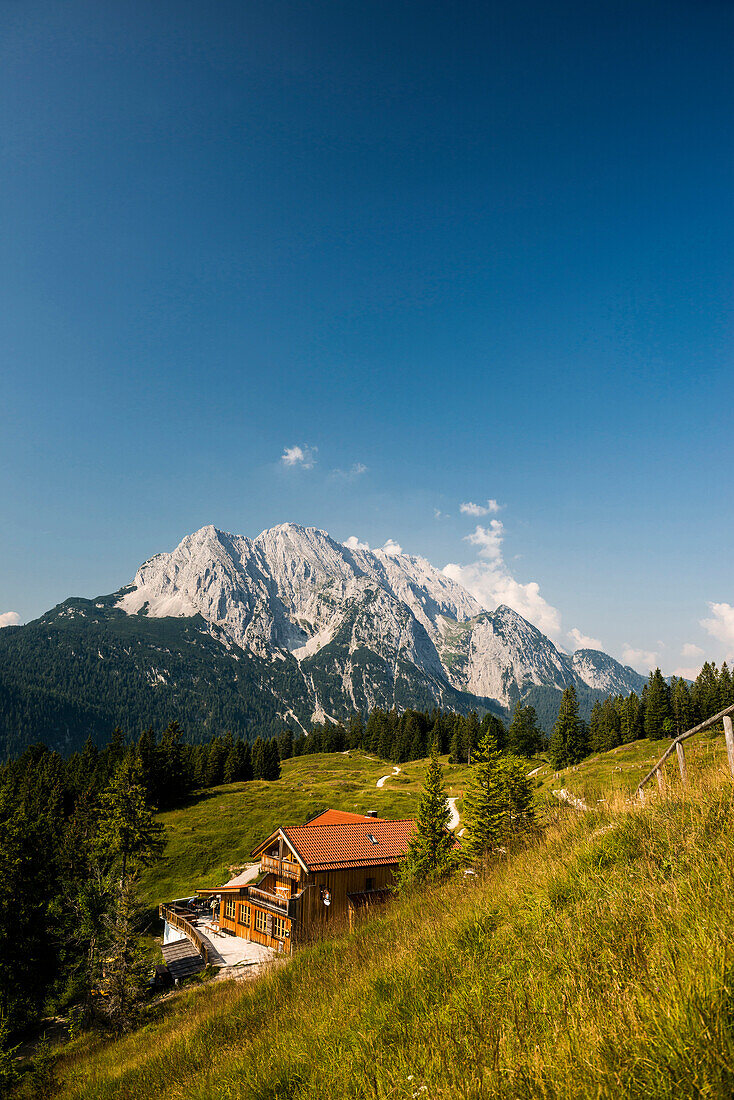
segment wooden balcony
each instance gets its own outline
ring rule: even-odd
[[[262,905],[282,913],[285,915],[288,911],[288,903],[289,899],[279,896],[253,886],[248,886],[248,896],[253,903]]]
[[[292,879],[298,881],[300,877],[301,869],[297,862],[285,859],[281,860],[264,854],[261,857],[261,871],[273,873],[281,877]]]
[[[194,916],[190,910],[184,910],[174,902],[173,905],[159,904],[159,917],[179,930],[186,936],[199,952],[203,959],[206,966],[210,963],[208,946],[198,931],[182,913],[186,912],[187,916]]]

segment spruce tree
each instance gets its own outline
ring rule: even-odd
[[[257,780],[266,778],[265,773],[266,769],[265,750],[265,743],[262,738],[258,736],[252,746],[251,755],[253,778]]]
[[[525,832],[534,826],[535,818],[533,804],[534,800],[531,780],[528,778],[525,762],[516,756],[508,755],[502,758],[500,770],[501,782],[504,794],[506,819],[504,828],[508,833],[515,834]]]
[[[518,701],[515,707],[511,724],[507,733],[507,748],[513,754],[529,758],[539,751],[542,746],[542,735],[536,724],[537,719],[535,709],[530,705],[524,706]]]
[[[719,702],[719,676],[715,663],[706,661],[696,679],[691,693],[695,710],[695,719],[700,722],[710,717],[720,709]]]
[[[453,835],[446,830],[451,816],[446,796],[441,765],[438,760],[437,746],[434,742],[416,818],[416,830],[409,842],[407,854],[400,867],[399,880],[401,887],[416,882],[423,882],[442,873],[450,866],[454,844]]]
[[[656,668],[650,675],[647,687],[647,696],[645,712],[645,736],[650,739],[659,739],[669,734],[673,721],[669,687],[662,675],[660,669]],[[666,720],[671,724],[666,728]]]
[[[457,720],[454,724],[453,733],[450,744],[450,761],[453,763],[468,763],[469,747],[465,735],[465,731],[463,722]]]
[[[264,756],[264,771],[263,778],[269,781],[274,781],[279,779],[281,774],[280,761],[278,750],[278,745],[276,739],[270,739],[265,743]]]
[[[584,724],[580,721],[578,703],[575,689],[572,684],[564,690],[561,701],[558,716],[549,745],[549,755],[551,766],[557,771],[578,763],[587,753],[588,747]]]
[[[479,741],[481,741],[487,733],[493,733],[499,750],[502,751],[507,747],[507,731],[501,720],[488,711],[483,717],[480,726],[480,730]]]
[[[476,753],[475,764],[470,774],[463,802],[463,813],[466,829],[463,839],[463,855],[469,861],[479,860],[502,839],[506,809],[506,800],[501,773],[501,758],[493,734],[486,734]]]
[[[114,1031],[119,1035],[134,1027],[138,1020],[146,990],[146,982],[149,964],[142,951],[137,931],[142,917],[140,908],[135,901],[132,881],[128,880],[120,891],[114,913],[108,919],[106,954],[101,986],[104,996],[101,1007]]]
[[[591,752],[599,752],[603,751],[604,739],[603,716],[602,705],[600,700],[596,699],[592,707],[589,725],[589,745]]]
[[[676,678],[672,686],[671,701],[676,735],[684,733],[694,725],[693,718],[693,708],[687,683],[683,677]]]
[[[155,819],[142,782],[142,769],[138,756],[130,756],[123,761],[100,799],[100,817],[98,839],[100,854],[119,862],[120,888],[124,890],[128,872],[140,866],[148,866],[161,852],[163,845],[163,828]]]

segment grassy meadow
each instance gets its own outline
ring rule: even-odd
[[[165,828],[166,847],[162,859],[145,872],[141,885],[143,899],[151,905],[185,895],[200,886],[219,885],[230,877],[230,868],[247,864],[253,846],[279,825],[299,824],[327,807],[363,813],[374,808],[380,816],[396,818],[411,816],[416,810],[428,760],[407,762],[397,776],[391,774],[381,789],[376,788],[377,779],[392,771],[394,765],[358,750],[345,754],[315,754],[283,761],[281,779],[276,782],[255,781],[225,785],[197,793],[186,806],[158,815]],[[579,765],[555,774],[542,755],[527,764],[533,772],[538,806],[553,812],[557,801],[551,792],[563,787],[593,806],[603,807],[603,799],[620,794],[630,798],[640,780],[671,742],[641,740],[586,759]],[[722,735],[704,734],[685,744],[691,772],[724,760],[726,755]],[[465,765],[449,765],[445,755],[442,760],[448,797],[457,796],[459,812],[469,770]],[[666,766],[671,783],[678,779],[675,757]]]
[[[631,804],[610,790],[607,801],[585,815],[549,802],[545,832],[525,847],[491,859],[476,878],[460,875],[442,885],[395,901],[356,929],[309,947],[256,982],[214,982],[158,1005],[143,1029],[112,1044],[84,1035],[67,1047],[59,1065],[61,1096],[70,1100],[168,1096],[172,1100],[350,1098],[357,1100],[524,1098],[629,1098],[633,1100],[732,1097],[734,1082],[734,790],[725,767],[712,763],[695,772],[685,793],[672,783],[664,800],[654,792],[645,806]],[[412,797],[408,790],[389,794],[390,798]]]
[[[315,754],[283,761],[281,779],[275,782],[255,781],[226,785],[198,793],[186,806],[158,815],[165,828],[166,847],[162,859],[146,872],[141,885],[144,901],[153,904],[183,896],[200,886],[220,885],[230,877],[229,868],[247,863],[253,846],[278,826],[300,824],[327,807],[362,813],[375,809],[379,816],[395,818],[412,816],[416,809],[428,761],[414,761],[401,765],[401,774],[388,778],[382,788],[376,788],[377,779],[392,771],[393,765],[357,750],[348,754]],[[466,766],[448,765],[443,757],[448,796],[462,794],[468,772]]]
[[[588,757],[579,764],[555,774],[546,762],[534,777],[537,786],[536,797],[541,803],[552,797],[552,791],[562,787],[591,806],[603,804],[603,800],[616,797],[632,798],[639,783],[670,746],[670,739],[656,740],[643,739]],[[689,772],[693,774],[725,762],[727,749],[720,729],[701,734],[684,743]],[[665,764],[665,780],[675,787],[679,778],[677,759],[674,753]],[[536,768],[540,764],[539,760],[534,763]],[[657,787],[654,778],[651,785]]]

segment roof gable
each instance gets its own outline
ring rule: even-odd
[[[345,824],[352,823],[370,821],[381,821],[385,819],[350,812],[332,809],[327,809],[306,822],[303,827],[311,827],[317,825]]]
[[[366,818],[360,821],[330,824],[311,823],[307,825],[281,829],[282,834],[310,871],[331,870],[361,866],[374,866],[397,863],[406,854],[409,841],[416,827],[413,819],[394,821],[382,819]]]

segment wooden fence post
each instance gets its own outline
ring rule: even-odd
[[[733,778],[734,776],[734,730],[731,716],[725,716],[723,719],[724,731],[725,735],[730,771]]]
[[[660,794],[664,794],[665,786],[663,777],[662,772],[659,767],[656,771],[656,776],[659,790]]]
[[[676,749],[682,782],[684,786],[687,785],[687,772],[685,758],[685,754],[682,742],[676,742]]]

